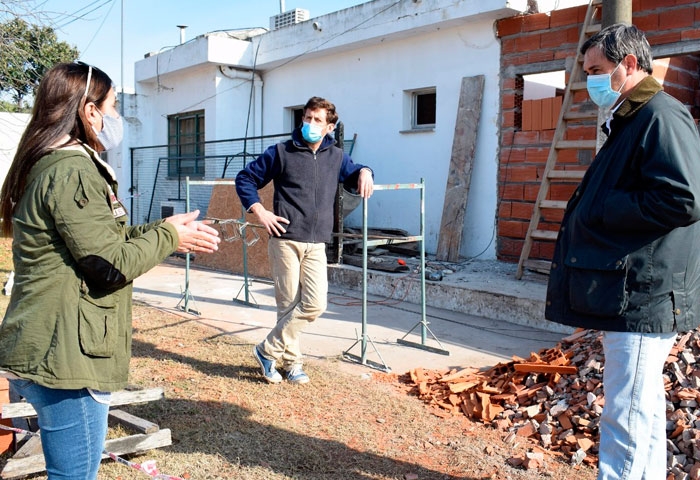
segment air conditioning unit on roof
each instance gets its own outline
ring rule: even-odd
[[[309,10],[295,8],[295,9],[270,17],[270,29],[274,30],[302,22],[309,19]]]

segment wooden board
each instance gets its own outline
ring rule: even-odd
[[[219,250],[211,254],[197,255],[194,265],[201,265],[236,274],[243,274],[243,245],[241,239],[229,241],[222,241],[219,245]],[[242,207],[234,185],[217,185],[213,188],[207,212],[209,217],[224,219],[241,219],[242,213]],[[269,264],[267,246],[269,236],[265,230],[256,228],[259,239],[255,244],[246,248],[247,258],[248,275],[254,277],[271,278],[271,272]],[[267,209],[272,210],[272,198],[274,191],[273,184],[271,183],[259,191],[261,202]],[[248,222],[257,223],[256,217],[251,214],[246,214],[245,218]],[[254,232],[247,232],[247,238],[251,239]]]
[[[105,450],[118,455],[123,455],[129,453],[135,453],[148,451],[160,447],[172,445],[171,433],[169,429],[162,429],[152,434],[138,434],[106,441]],[[20,457],[15,457],[8,459],[1,475],[3,479],[10,479],[22,477],[30,474],[44,471],[46,467],[44,455],[40,452],[37,454]],[[109,456],[102,454],[103,459]]]
[[[119,424],[129,429],[146,434],[150,434],[159,430],[159,426],[157,424],[141,418],[119,409],[114,409],[109,411],[109,418]]]
[[[484,75],[480,75],[472,77],[463,77],[462,82],[449,170],[436,256],[437,260],[454,262],[458,261],[469,189],[480,116],[484,85]]]
[[[110,404],[111,407],[127,404],[142,403],[163,399],[163,388],[150,389],[135,391],[128,391],[124,390],[112,393]],[[35,416],[36,412],[30,404],[22,402],[2,405],[2,419]]]
[[[128,454],[143,452],[172,444],[171,433],[169,429],[160,429],[158,425],[120,410],[115,409],[110,411],[110,417],[125,426],[140,433],[120,438],[107,440],[104,450],[118,456]],[[0,475],[2,479],[18,478],[46,470],[46,465],[41,446],[40,436],[32,435],[16,453],[13,457],[8,459]],[[163,388],[158,388],[143,390],[123,390],[112,393],[110,406],[142,403],[163,398]],[[36,416],[36,412],[31,405],[25,402],[16,402],[2,405],[3,418],[15,418]],[[102,458],[109,458],[103,452]]]

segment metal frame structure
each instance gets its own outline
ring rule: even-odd
[[[420,234],[415,236],[375,238],[368,240],[367,224],[368,212],[368,200],[363,198],[362,249],[362,316],[361,333],[353,345],[343,352],[343,357],[349,360],[381,370],[389,372],[390,368],[385,363],[371,338],[367,333],[367,247],[380,245],[413,242],[418,241],[420,245],[421,307],[421,320],[414,325],[402,338],[397,339],[397,343],[445,355],[450,355],[427,325],[430,323],[426,321],[425,254],[425,183],[422,177],[420,183],[374,185],[374,191],[388,190],[392,191],[404,189],[420,189]],[[406,340],[407,336],[420,325],[421,329],[421,343]],[[367,359],[367,342],[371,344],[381,363],[374,362]],[[428,346],[426,342],[428,332],[438,344],[439,348]],[[359,343],[361,352],[359,356],[349,353]]]
[[[250,284],[248,272],[248,266],[247,243],[243,239],[242,244],[243,272],[244,283],[239,291],[233,301],[258,308],[258,305],[250,302],[252,295],[249,290]],[[194,300],[189,287],[190,258],[190,253],[186,253],[185,272],[185,289],[181,298],[176,307],[188,313],[199,315],[198,311],[189,308],[189,304],[190,300]],[[197,180],[191,181],[188,175],[185,180],[186,186],[186,211],[190,212],[190,185],[235,185],[235,180],[227,180],[223,179],[215,180]],[[247,224],[244,219],[240,221],[241,227],[241,234],[245,240],[245,230]],[[244,291],[244,300],[239,300],[238,297]]]

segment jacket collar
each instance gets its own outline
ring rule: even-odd
[[[624,119],[633,117],[644,105],[649,102],[654,95],[663,90],[663,88],[655,78],[650,75],[640,81],[627,98],[622,103],[613,114],[610,130],[604,123],[601,127],[605,133],[609,135],[611,130],[614,130],[615,124]]]

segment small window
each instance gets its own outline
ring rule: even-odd
[[[291,130],[302,125],[303,119],[303,107],[299,107],[301,108],[296,108],[292,109],[292,121]]]
[[[436,89],[433,87],[404,91],[404,116],[402,133],[406,133],[426,131],[433,131],[436,125]]]
[[[190,176],[195,177],[205,177],[205,120],[204,111],[195,111],[168,116],[168,177],[175,177]]]
[[[299,106],[290,106],[284,108],[284,117],[283,119],[284,123],[283,127],[289,132],[293,131],[296,128],[301,126],[303,121],[303,105]]]
[[[423,128],[434,127],[436,122],[436,94],[435,90],[430,91],[413,92],[413,121],[412,128],[418,129]]]

